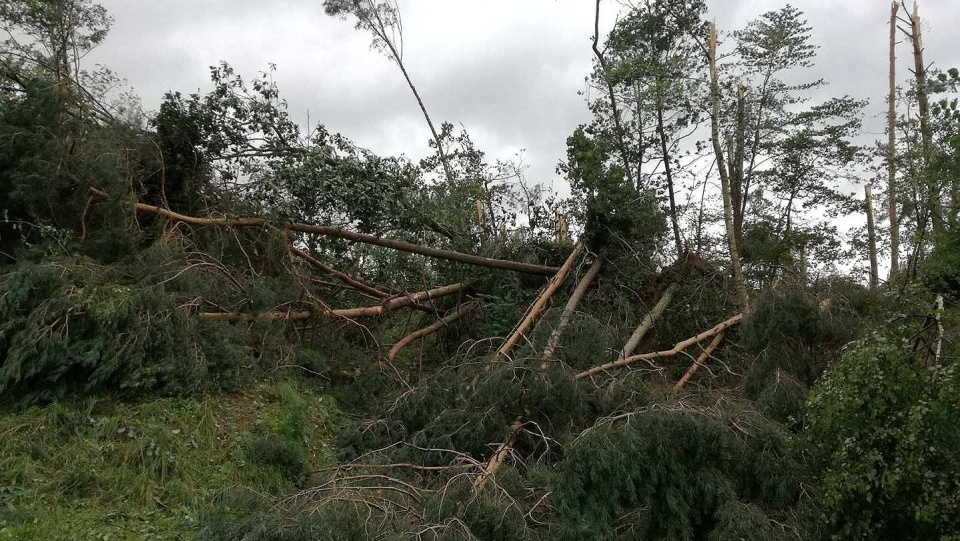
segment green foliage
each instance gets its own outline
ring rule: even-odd
[[[741,499],[753,499],[766,508],[766,515],[794,502],[799,494],[800,463],[791,451],[787,435],[757,415],[680,408],[640,410],[619,423],[613,422],[599,426],[582,436],[566,449],[552,486],[560,515],[575,538],[608,538],[618,517],[649,505],[647,538],[688,540],[722,535],[731,528],[728,506],[735,505]],[[770,539],[768,522],[752,520],[739,525],[749,531],[746,538]],[[741,422],[749,423],[751,431],[739,432],[734,427]],[[753,514],[765,512],[754,508]]]
[[[133,287],[104,279],[103,269],[88,263],[22,264],[0,279],[0,361],[0,387],[8,398],[19,397],[30,402],[49,400],[67,390],[91,391],[105,389],[136,391],[151,390],[171,395],[232,386],[238,382],[236,369],[244,357],[238,337],[225,325],[200,320],[176,306],[175,298],[158,289]]]
[[[905,340],[913,331],[912,326],[888,326],[847,349],[841,361],[831,367],[823,382],[814,389],[810,401],[807,436],[822,473],[822,491],[816,511],[837,539],[946,539],[960,534],[960,523],[956,511],[960,501],[960,435],[955,422],[960,411],[960,375],[956,363],[945,366],[925,364],[911,353],[911,343]]]
[[[259,466],[275,468],[281,472],[284,478],[295,483],[299,481],[306,472],[306,463],[303,451],[298,445],[281,436],[269,434],[255,438],[245,446],[244,453],[247,458]]]

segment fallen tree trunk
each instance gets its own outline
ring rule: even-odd
[[[612,369],[620,368],[641,361],[650,361],[661,358],[670,357],[678,354],[686,348],[716,335],[724,332],[729,328],[741,322],[743,318],[743,313],[734,316],[711,329],[700,334],[678,343],[672,349],[658,352],[635,355],[589,369],[575,375],[573,379],[581,379],[587,377]]]
[[[419,304],[425,301],[459,293],[467,286],[462,283],[458,283],[400,297],[390,299],[379,305],[357,308],[330,310],[319,314],[335,317],[355,318],[360,317],[377,317],[407,306]],[[289,311],[287,312],[270,312],[262,314],[211,312],[200,313],[199,316],[204,319],[215,320],[244,321],[266,320],[281,321],[289,321],[309,319],[314,316],[312,311]]]
[[[404,307],[417,304],[434,299],[458,293],[464,290],[466,286],[464,283],[458,283],[408,295],[392,298],[378,305],[359,308],[332,310],[331,315],[350,318],[361,317],[377,317]]]
[[[484,487],[488,480],[494,476],[499,470],[509,455],[516,436],[522,426],[521,420],[517,418],[511,426],[509,434],[506,441],[498,446],[497,450],[491,457],[483,471],[474,482],[473,486],[475,491],[479,491]]]
[[[699,369],[709,359],[713,352],[719,345],[722,341],[725,335],[725,332],[720,332],[715,336],[713,340],[689,368],[681,379],[677,383],[674,387],[674,392],[680,392],[686,384]]]
[[[619,356],[619,359],[627,358],[632,355],[637,347],[665,310],[670,303],[677,288],[675,283],[669,286],[653,309],[646,315],[624,346]]]
[[[545,361],[551,359],[554,355],[556,350],[559,345],[562,335],[583,295],[599,273],[603,265],[603,259],[599,256],[591,266],[578,285],[565,306],[557,326],[553,331],[544,350],[543,357]]]
[[[511,350],[525,333],[539,317],[547,303],[563,282],[576,261],[585,249],[584,244],[580,242],[559,270],[551,279],[544,291],[531,306],[524,317],[501,347],[497,350],[497,355],[502,358],[508,358]]]
[[[334,227],[292,223],[284,224],[275,224],[267,220],[256,218],[202,218],[185,215],[155,206],[138,203],[131,204],[136,210],[162,216],[191,225],[221,227],[246,227],[273,228],[310,234],[314,234],[368,244],[444,260],[491,268],[514,271],[524,273],[552,276],[560,269],[553,267],[507,260],[496,259],[424,246],[402,241],[378,237],[371,235],[353,232]],[[101,198],[109,198],[105,191],[90,188],[91,195]]]
[[[387,359],[392,360],[398,355],[400,351],[413,342],[437,332],[454,322],[467,315],[480,309],[481,305],[477,302],[460,305],[453,309],[449,314],[430,325],[407,335],[391,347],[387,354]]]
[[[323,263],[304,251],[290,246],[289,251],[293,254],[299,257],[314,267],[328,275],[336,278],[347,285],[356,290],[378,298],[389,298],[391,294],[380,290],[370,285],[355,279],[346,274],[331,267]]]

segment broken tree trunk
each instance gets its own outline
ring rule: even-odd
[[[391,347],[387,354],[387,360],[393,360],[401,350],[411,343],[415,341],[435,333],[446,327],[452,323],[467,315],[480,309],[481,305],[477,302],[460,305],[452,310],[449,314],[430,325],[407,335]]]
[[[669,286],[653,309],[646,315],[624,346],[618,358],[621,359],[631,356],[635,350],[647,333],[661,316],[671,301],[673,296],[678,286],[674,283]]]
[[[483,471],[474,482],[473,486],[475,491],[479,491],[484,487],[488,480],[494,476],[499,470],[509,455],[514,441],[517,434],[522,427],[522,423],[520,419],[516,419],[511,426],[508,436],[505,442],[499,445],[496,451],[491,457]]]
[[[353,232],[330,226],[321,226],[295,223],[275,224],[267,220],[256,218],[202,218],[185,215],[155,206],[138,203],[132,203],[135,210],[154,214],[192,225],[219,227],[249,227],[270,228],[331,237],[422,255],[429,257],[473,265],[532,274],[551,276],[558,272],[557,268],[534,264],[490,258],[424,246],[397,240],[382,238],[371,235]],[[90,188],[91,195],[101,198],[109,198],[105,191]]]
[[[319,314],[328,316],[349,318],[366,317],[377,317],[407,306],[418,304],[427,301],[461,292],[467,286],[462,283],[458,283],[408,295],[392,298],[378,305],[358,308],[330,310]],[[313,318],[313,311],[290,311],[288,312],[272,312],[261,314],[209,312],[199,314],[200,318],[212,320],[247,321],[264,320],[282,321],[301,320]]]
[[[581,299],[602,268],[603,264],[603,257],[598,257],[591,266],[581,280],[565,306],[557,326],[553,331],[544,350],[543,357],[545,361],[551,359],[555,353],[565,328],[569,323],[578,304]]]
[[[715,336],[713,340],[689,368],[681,379],[677,383],[674,387],[674,392],[679,392],[683,389],[685,385],[699,369],[711,356],[713,352],[719,345],[722,341],[725,335],[725,332],[720,332]]]
[[[581,241],[576,247],[560,269],[551,279],[544,291],[529,308],[525,316],[497,352],[498,357],[507,359],[511,350],[525,333],[537,320],[549,300],[556,291],[562,285],[574,264],[585,249],[584,245]]]
[[[661,358],[670,357],[678,354],[691,345],[699,343],[708,338],[713,337],[720,333],[724,332],[729,328],[741,322],[743,318],[743,313],[734,316],[711,329],[700,334],[678,343],[669,350],[651,353],[635,355],[609,363],[595,367],[575,375],[573,379],[582,379],[609,370],[623,367],[641,361],[650,361]]]
[[[708,49],[712,107],[711,120],[712,138],[721,185],[724,208],[724,217],[732,268],[733,280],[744,312],[749,309],[749,298],[743,273],[734,224],[729,173],[724,157],[719,131],[720,117],[720,94],[716,58],[717,34],[716,27],[711,25],[708,43]]]
[[[899,271],[899,224],[897,215],[896,192],[896,101],[896,36],[898,3],[893,1],[891,7],[889,55],[889,85],[888,108],[888,140],[887,157],[888,179],[888,216],[890,224],[891,259],[890,278],[891,282],[895,279]]]

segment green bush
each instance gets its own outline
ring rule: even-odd
[[[925,363],[912,354],[912,343],[898,339],[912,335],[914,330],[887,325],[883,330],[848,349],[841,360],[832,367],[823,382],[814,389],[809,404],[807,439],[821,470],[822,490],[816,512],[834,539],[920,540],[939,539],[960,535],[960,429],[960,365],[938,366]]]
[[[271,467],[280,471],[287,480],[296,483],[307,473],[306,459],[302,448],[296,443],[282,436],[273,434],[268,434],[256,438],[245,446],[244,452],[248,459],[262,467]]]

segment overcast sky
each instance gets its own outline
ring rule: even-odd
[[[370,37],[353,29],[353,24],[324,16],[321,0],[100,0],[116,20],[108,40],[87,60],[109,66],[135,89],[147,110],[156,110],[164,91],[205,92],[209,87],[209,66],[225,59],[248,79],[274,62],[277,81],[295,119],[317,121],[381,155],[404,154],[415,159],[426,155],[429,135],[415,102],[395,65],[369,47]],[[583,97],[578,95],[590,70],[594,3],[589,0],[399,0],[404,22],[405,63],[435,122],[463,123],[479,146],[494,158],[509,158],[523,148],[530,180],[562,184],[553,170],[565,153],[565,139],[577,125],[590,119]],[[869,98],[867,131],[881,132],[879,119],[885,112],[889,3],[883,0],[795,0],[792,4],[805,12],[813,28],[813,41],[822,48],[810,78],[822,77],[830,83],[829,94]],[[955,30],[960,20],[960,0],[927,0],[921,4],[927,60],[945,68],[960,65],[960,41]],[[734,30],[765,12],[785,5],[775,0],[713,0],[708,2],[720,30]],[[907,78],[910,59],[905,45],[900,52],[900,75]],[[612,23],[618,2],[604,1],[606,27]]]

